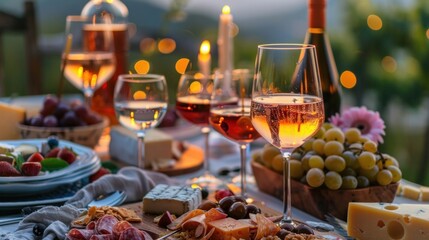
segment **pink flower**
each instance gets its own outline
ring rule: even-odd
[[[385,135],[385,125],[378,112],[376,112],[369,110],[365,107],[352,107],[343,112],[341,115],[337,114],[333,116],[329,119],[331,123],[340,128],[344,131],[349,128],[358,128],[361,132],[362,136],[366,137],[373,141],[383,143],[383,139],[382,135]]]

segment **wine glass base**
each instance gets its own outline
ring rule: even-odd
[[[209,190],[216,190],[220,188],[221,186],[225,185],[225,183],[211,174],[209,173],[205,173],[204,175],[187,180],[186,184],[189,185],[197,184],[198,186],[206,188]]]

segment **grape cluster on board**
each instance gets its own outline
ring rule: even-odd
[[[359,128],[351,128],[343,131],[329,123],[325,123],[314,137],[306,141],[302,146],[298,148],[292,153],[290,163],[290,170],[291,178],[295,179],[307,184],[312,187],[325,187],[332,190],[343,189],[351,189],[367,187],[373,185],[386,185],[398,182],[402,177],[402,173],[399,167],[398,161],[393,157],[385,153],[379,152],[377,143],[362,136]],[[283,168],[283,158],[278,149],[267,143],[261,152],[253,156],[255,160],[272,169],[282,174]]]
[[[25,120],[24,124],[29,126],[50,127],[71,127],[91,125],[99,123],[103,120],[101,117],[86,107],[82,102],[77,100],[73,101],[69,104],[61,101],[54,96],[48,95],[44,100],[43,105],[40,111],[40,114],[32,117]]]

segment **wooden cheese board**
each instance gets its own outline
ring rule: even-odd
[[[138,228],[146,231],[153,236],[160,237],[172,232],[166,229],[158,227],[154,222],[155,215],[145,214],[142,210],[142,202],[137,202],[139,203],[128,204],[121,206],[130,209],[134,210],[142,219],[142,223],[134,223],[133,225]],[[254,204],[260,208],[262,212],[265,216],[277,216],[282,214],[270,208],[265,203],[256,201],[251,204]],[[315,230],[316,235],[325,237],[328,239],[347,239],[343,237],[332,231],[319,231]],[[295,221],[301,222],[305,222],[299,219]],[[166,239],[175,240],[171,237]]]

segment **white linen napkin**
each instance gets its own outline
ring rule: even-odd
[[[78,208],[85,208],[92,200],[98,196],[116,191],[124,191],[127,196],[124,203],[141,201],[145,194],[158,184],[162,184],[177,185],[179,182],[163,174],[155,172],[147,171],[134,167],[124,167],[116,174],[109,174],[102,177],[96,181],[86,186],[80,190],[69,200],[62,207],[48,206],[43,208],[27,216],[20,222],[17,230],[13,233],[7,234],[4,239],[14,240],[15,239],[27,239],[25,240],[39,239],[33,233],[33,226],[38,223],[43,224],[46,228],[43,234],[42,238],[47,240],[60,239],[65,239],[66,234],[72,221],[81,214],[82,210]]]

